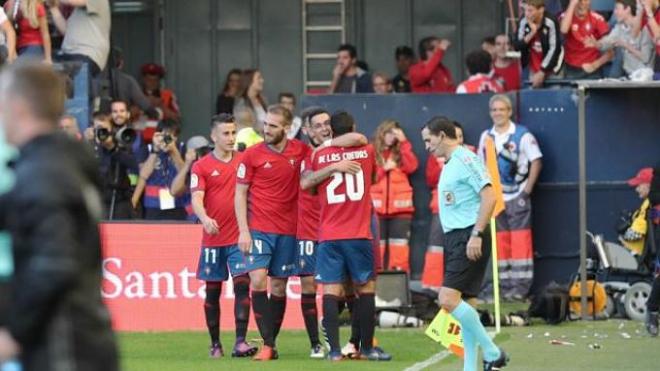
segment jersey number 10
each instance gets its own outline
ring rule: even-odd
[[[326,189],[328,204],[337,204],[346,202],[347,196],[350,201],[360,201],[364,197],[365,189],[364,174],[362,170],[355,174],[355,175],[347,173],[334,173],[332,179]],[[345,183],[345,193],[337,193],[337,188],[343,183]]]

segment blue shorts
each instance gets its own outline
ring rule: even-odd
[[[230,270],[233,277],[247,273],[247,260],[236,245],[231,245],[222,247],[202,247],[199,259],[197,273],[197,278],[206,281],[227,281]]]
[[[374,259],[372,241],[367,239],[355,239],[351,240],[337,240],[320,242],[318,246],[317,261],[315,280],[320,283],[341,283],[345,281],[347,271],[354,283],[362,284],[374,278]]]
[[[313,276],[315,273],[316,262],[317,248],[318,244],[316,241],[306,240],[298,240],[298,252],[296,272],[298,276]]]
[[[295,236],[267,233],[251,230],[252,244],[247,260],[247,265],[246,270],[251,271],[259,269],[267,269],[270,277],[287,277],[296,275],[297,257],[296,241]]]

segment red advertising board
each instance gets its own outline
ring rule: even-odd
[[[104,257],[102,295],[111,312],[114,328],[119,331],[160,331],[199,330],[206,329],[203,312],[204,290],[204,282],[195,278],[201,239],[201,226],[190,224],[129,224],[101,223],[100,228]],[[288,301],[283,328],[294,329],[304,328],[300,307],[300,286],[298,278],[292,278],[287,289]],[[222,316],[221,321],[221,329],[234,329],[233,314],[233,292],[231,280],[224,284],[221,299]],[[252,316],[250,326],[254,329],[254,321]]]

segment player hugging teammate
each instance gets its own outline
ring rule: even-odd
[[[324,285],[323,307],[324,315],[323,325],[329,341],[329,359],[335,361],[343,358],[339,346],[338,314],[345,301],[344,285],[351,282],[359,296],[352,308],[354,322],[351,347],[358,357],[373,360],[390,360],[389,355],[373,345],[375,321],[375,277],[371,225],[372,208],[369,192],[374,170],[374,153],[363,135],[356,133],[353,118],[343,111],[330,117],[327,111],[317,110],[307,117],[304,129],[310,139],[310,145],[285,137],[293,118],[291,112],[280,104],[269,107],[264,126],[264,142],[251,147],[241,154],[233,151],[236,127],[230,114],[215,116],[211,124],[211,135],[216,149],[193,165],[191,177],[194,210],[204,227],[197,277],[207,282],[204,310],[211,340],[210,356],[219,358],[223,353],[219,337],[221,283],[232,273],[235,295],[236,342],[231,356],[239,357],[250,356],[257,351],[245,341],[250,302],[264,344],[253,360],[278,359],[276,344],[286,309],[286,287],[289,276],[300,276],[302,289],[301,307],[311,346],[310,358],[326,358],[319,339],[316,302],[317,282]]]

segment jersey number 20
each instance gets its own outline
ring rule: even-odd
[[[337,204],[346,202],[347,196],[350,201],[359,201],[364,197],[365,189],[364,174],[362,170],[355,174],[355,175],[347,173],[334,173],[332,179],[326,189],[328,204]],[[345,193],[337,193],[337,188],[343,183],[345,183]]]

